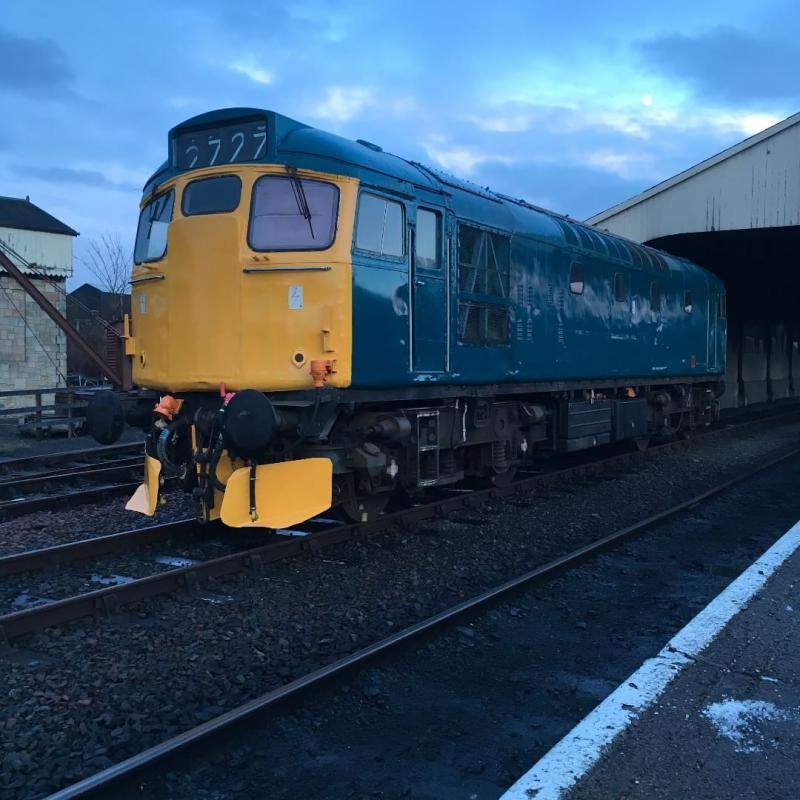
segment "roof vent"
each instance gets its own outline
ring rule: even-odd
[[[374,151],[379,152],[383,152],[383,148],[378,145],[363,139],[357,139],[356,141],[363,146]]]

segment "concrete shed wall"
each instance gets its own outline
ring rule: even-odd
[[[790,226],[800,224],[800,116],[799,114],[617,206],[590,218],[587,222],[601,229],[606,229],[641,242],[675,234]]]

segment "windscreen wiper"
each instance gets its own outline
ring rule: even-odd
[[[307,200],[301,179],[296,176],[297,169],[286,164],[286,170],[289,176],[297,205],[303,217],[307,220],[312,239],[315,239],[312,221],[312,215]]]
[[[166,193],[152,199],[147,207],[148,213],[148,222],[146,239],[149,243],[154,222],[159,220],[165,205]]]

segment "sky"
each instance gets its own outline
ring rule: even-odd
[[[0,195],[27,197],[81,233],[75,245],[74,287],[91,277],[83,263],[90,242],[108,234],[132,246],[143,183],[166,157],[167,130],[189,117],[218,107],[249,106],[271,109],[319,128],[380,144],[385,150],[444,169],[488,187],[582,219],[656,183],[800,110],[800,85],[795,72],[800,59],[800,5],[794,0],[672,0],[668,3],[507,0],[496,2],[413,0],[299,0],[180,0],[107,3],[99,0],[0,0],[0,102],[4,111],[0,134]]]

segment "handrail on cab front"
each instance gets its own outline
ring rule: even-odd
[[[296,267],[246,267],[241,271],[246,274],[255,273],[286,272],[301,272],[324,271],[331,271],[332,267],[330,266],[300,266]]]
[[[146,275],[131,279],[130,282],[133,285],[150,281],[161,280],[165,279],[166,275],[160,273],[154,274]]]

